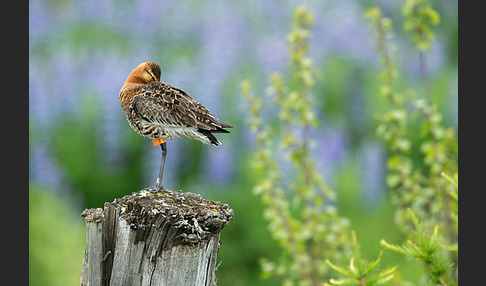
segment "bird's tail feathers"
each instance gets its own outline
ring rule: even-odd
[[[233,128],[233,126],[223,123],[220,123],[221,127],[224,128]]]
[[[210,130],[210,132],[215,133],[229,133],[231,132],[222,128],[233,128],[233,127],[227,124],[221,123],[220,122],[221,127],[216,127],[216,130]]]
[[[204,129],[198,129],[198,133],[199,132],[205,136],[209,139],[209,141],[212,145],[219,146],[221,145],[221,142],[210,132],[215,132],[213,131],[212,131]],[[225,129],[224,131],[226,131]],[[227,133],[229,133],[228,131]]]

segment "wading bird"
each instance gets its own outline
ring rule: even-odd
[[[230,133],[223,128],[233,128],[230,125],[218,122],[218,118],[211,114],[209,110],[183,90],[160,81],[161,69],[157,63],[148,61],[140,64],[129,74],[120,91],[119,98],[129,124],[135,131],[141,135],[152,139],[154,147],[160,145],[162,150],[162,159],[158,177],[156,183],[157,190],[163,190],[162,181],[163,173],[167,151],[166,140],[178,137],[182,135],[209,144],[220,146],[221,142],[212,133]]]

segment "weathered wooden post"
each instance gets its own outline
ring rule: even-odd
[[[197,194],[168,190],[157,192],[153,186],[105,204],[103,209],[86,209],[81,215],[86,220],[87,244],[84,257],[80,284],[93,286],[100,285],[176,285],[207,286],[216,284],[215,272],[221,231],[233,218],[233,211],[228,205],[204,199]]]

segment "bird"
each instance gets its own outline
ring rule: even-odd
[[[183,90],[161,81],[161,69],[159,65],[151,60],[140,64],[130,72],[119,93],[119,99],[130,127],[139,134],[152,140],[154,146],[161,145],[162,157],[156,187],[157,191],[164,190],[162,180],[167,150],[166,141],[175,138],[183,136],[200,141],[204,144],[218,146],[222,144],[214,135],[214,133],[231,133],[225,128],[232,128],[233,126],[223,123],[203,105]]]

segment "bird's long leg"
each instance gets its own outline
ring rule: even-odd
[[[162,181],[163,174],[165,162],[167,151],[166,143],[162,138],[163,143],[160,144],[162,151],[162,157],[161,164],[159,172],[159,175],[156,182],[156,187],[157,191],[159,191],[163,190]]]

